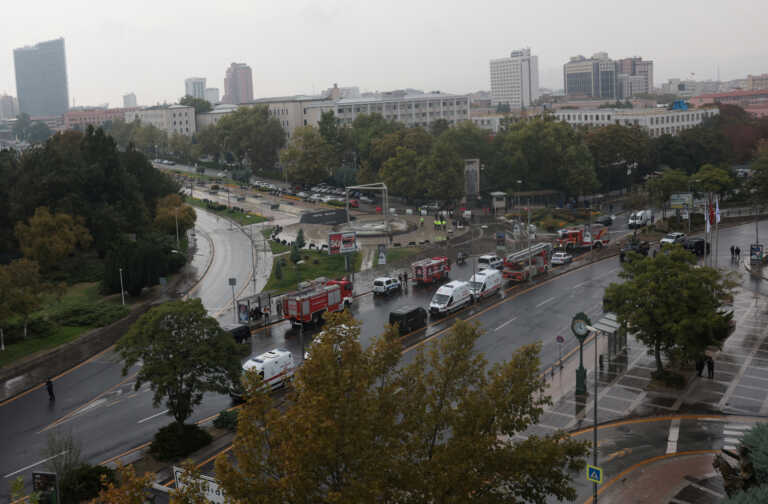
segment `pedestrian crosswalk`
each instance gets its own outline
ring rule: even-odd
[[[726,423],[723,430],[724,440],[724,444],[723,448],[732,451],[736,451],[745,432],[750,429],[752,425],[737,423]]]

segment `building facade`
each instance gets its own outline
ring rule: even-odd
[[[204,128],[211,126],[215,126],[221,119],[237,110],[238,106],[236,105],[221,104],[216,106],[209,112],[202,114],[198,114],[196,117],[196,122],[197,130],[199,131]]]
[[[519,109],[529,107],[539,98],[539,84],[538,57],[531,54],[530,48],[510,52],[510,57],[494,59],[490,61],[491,106],[507,105],[512,109]]]
[[[136,95],[132,92],[125,95],[123,95],[123,107],[126,108],[133,108],[137,107],[137,102]]]
[[[239,105],[237,104],[248,103],[253,101],[253,84],[252,71],[250,67],[243,63],[232,63],[226,71],[224,83],[224,96],[222,99],[222,103]]]
[[[655,108],[643,109],[610,109],[578,110],[563,109],[553,112],[554,119],[566,122],[574,126],[598,127],[615,124],[625,126],[637,126],[647,131],[651,137],[656,137],[666,134],[675,135],[684,130],[697,126],[707,119],[719,114],[719,109],[713,108],[681,110],[671,110]]]
[[[606,52],[598,52],[588,59],[581,55],[573,57],[564,66],[564,87],[566,96],[575,99],[594,99],[611,100],[626,99],[639,94],[653,92],[653,61],[644,60],[640,57],[625,58],[615,61],[609,58]]]
[[[213,105],[220,104],[220,97],[218,88],[206,88],[204,92],[204,99]]]
[[[166,132],[170,135],[176,133],[188,136],[194,135],[196,131],[195,108],[181,105],[172,105],[170,106],[164,106],[152,107],[130,111],[124,113],[124,120],[129,123],[139,119],[142,123],[150,124]]]
[[[199,77],[192,77],[185,79],[185,96],[191,96],[194,98],[205,99],[206,79]]]
[[[101,126],[109,121],[124,120],[127,113],[135,112],[138,108],[134,107],[125,107],[123,108],[106,109],[98,108],[83,110],[70,110],[63,115],[64,125],[64,129],[75,129],[84,130],[89,125],[96,127]]]
[[[746,90],[756,91],[757,90],[764,90],[768,89],[768,74],[765,73],[760,75],[748,75],[747,79]]]
[[[68,83],[64,39],[60,38],[13,50],[17,93],[20,113],[25,113],[31,116],[46,116],[63,115],[68,109],[69,102],[68,95]]]
[[[5,94],[0,96],[0,119],[11,119],[16,117],[19,113],[18,105],[18,101],[15,97]]]
[[[708,104],[719,103],[735,105],[743,107],[750,105],[764,103],[768,103],[768,89],[763,90],[743,90],[720,93],[710,93],[692,97],[690,100],[691,104],[698,106]]]

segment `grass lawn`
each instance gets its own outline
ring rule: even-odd
[[[269,229],[263,229],[262,234],[266,239],[270,247],[273,254],[277,254],[285,252],[290,250],[290,246],[282,244],[270,239],[271,234],[273,229]]]
[[[9,345],[7,345],[5,351],[0,352],[0,368],[41,350],[49,349],[73,340],[91,328],[89,327],[59,327],[53,334],[45,338],[32,338]]]
[[[280,293],[294,290],[300,281],[312,280],[323,276],[333,280],[349,274],[345,269],[345,261],[343,255],[330,256],[326,253],[314,251],[301,251],[302,258],[309,257],[303,264],[295,265],[285,256],[276,259],[273,264],[272,274],[264,289],[266,291],[274,290]],[[350,259],[356,271],[359,271],[362,260],[361,254],[355,252]],[[278,279],[275,275],[278,261],[282,259],[286,260],[282,268],[282,278]],[[316,259],[318,264],[313,264]]]
[[[191,205],[213,213],[223,217],[229,218],[241,225],[247,225],[267,221],[267,218],[258,214],[231,211],[231,209],[215,210],[207,207],[206,203],[196,198],[186,197],[186,202]]]
[[[386,257],[387,265],[390,265],[404,258],[411,256],[420,252],[422,248],[414,247],[409,247],[407,248],[388,248],[386,251]],[[374,266],[377,266],[379,263],[379,257],[377,252],[374,259]]]

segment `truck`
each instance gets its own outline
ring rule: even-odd
[[[445,256],[438,256],[419,260],[411,264],[412,277],[418,285],[437,283],[447,278],[450,271],[450,260]]]
[[[550,243],[539,243],[531,246],[530,250],[527,248],[510,254],[505,257],[502,273],[504,277],[514,282],[523,282],[540,274],[547,273],[550,267],[550,254],[552,247]],[[530,258],[530,267],[529,264],[529,256]]]
[[[575,228],[564,230],[560,238],[556,240],[557,247],[562,248],[568,251],[590,247],[598,249],[608,245],[609,241],[606,228],[601,228],[592,234],[588,228]]]
[[[630,229],[639,228],[643,227],[651,223],[652,217],[652,210],[642,210],[630,214],[628,221],[628,226]]]
[[[339,280],[331,280],[321,277],[313,281],[300,283],[297,291],[287,294],[283,298],[283,318],[290,321],[293,327],[311,323],[319,326],[323,314],[327,311],[335,312],[343,310],[351,305],[353,297],[353,283],[345,279]]]

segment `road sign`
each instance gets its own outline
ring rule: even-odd
[[[691,193],[676,193],[670,195],[670,208],[675,209],[682,209],[686,204],[690,209],[693,205],[693,197]]]
[[[556,337],[556,341],[559,343],[564,343],[565,340],[563,336],[559,335]]]
[[[591,465],[587,465],[587,479],[595,483],[602,484],[603,480],[603,471],[601,467]]]
[[[214,503],[219,503],[223,504],[225,501],[225,493],[224,489],[220,487],[218,483],[215,479],[205,475],[201,475],[199,479],[188,482],[181,478],[185,469],[173,465],[174,476],[177,490],[185,488],[187,483],[193,483],[199,486],[204,492],[204,498],[208,501]]]

